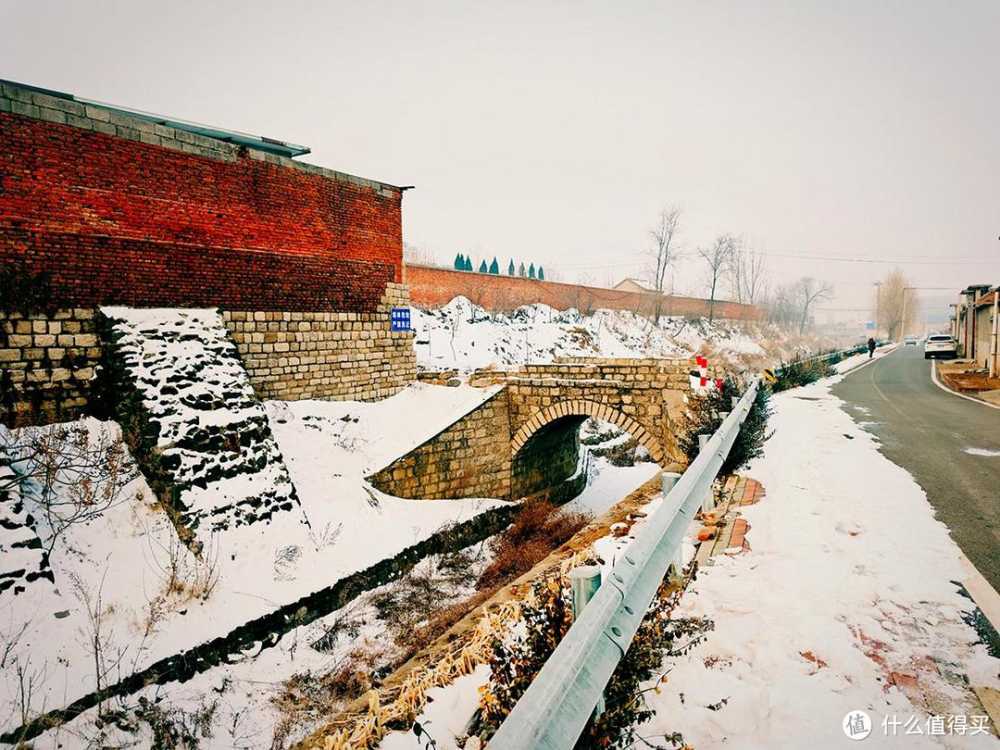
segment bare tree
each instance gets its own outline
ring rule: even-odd
[[[698,254],[706,263],[708,267],[708,280],[707,285],[709,292],[709,321],[714,321],[714,306],[719,285],[725,273],[729,270],[737,244],[736,238],[729,234],[723,234],[718,236],[710,248],[698,248]]]
[[[890,340],[897,340],[911,329],[917,319],[919,306],[913,291],[908,289],[909,283],[902,271],[897,268],[890,272],[880,284],[876,292],[875,304],[877,320],[877,327],[881,330],[885,330]]]
[[[651,253],[654,259],[653,288],[657,295],[655,310],[656,321],[658,322],[665,288],[667,273],[675,264],[679,257],[676,240],[679,231],[681,212],[680,207],[670,206],[661,211],[658,223],[650,232],[652,243]]]
[[[408,243],[404,242],[403,251],[403,258],[405,263],[433,266],[440,266],[433,252],[427,249]]]
[[[84,523],[99,516],[123,499],[122,490],[139,474],[120,437],[111,437],[103,433],[94,437],[84,424],[62,424],[45,428],[27,427],[12,431],[0,424],[0,467],[7,467],[8,471],[0,471],[0,496],[13,492],[34,503],[47,528],[36,530],[49,554],[59,539],[71,526]]]
[[[799,334],[803,333],[809,320],[809,316],[812,305],[818,301],[829,300],[834,290],[828,282],[820,282],[810,277],[803,277],[796,283],[796,295],[800,314],[799,319]]]
[[[790,285],[778,285],[767,297],[766,308],[769,322],[784,326],[788,326],[797,320],[797,306],[795,302],[796,292],[794,284]]]
[[[753,305],[759,303],[766,295],[768,279],[767,274],[766,255],[745,243],[740,240],[734,249],[732,261],[730,265],[730,282],[736,302]]]

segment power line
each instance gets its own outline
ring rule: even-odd
[[[758,254],[768,257],[809,261],[896,265],[947,265],[951,266],[966,265],[979,265],[996,264],[1000,267],[1000,259],[988,259],[964,258],[943,260],[939,259],[917,258],[872,258],[805,255],[789,253],[777,253],[758,250]],[[609,264],[559,264],[559,269],[589,269],[593,270],[608,269],[646,265],[652,261],[621,261]]]
[[[761,252],[760,254],[769,257],[775,257],[788,259],[815,260],[827,262],[842,262],[880,264],[925,265],[993,264],[994,263],[1000,265],[1000,260],[994,259],[980,259],[968,258],[944,260],[916,259],[903,259],[899,258],[893,259],[851,258],[832,256],[801,255],[782,253]]]

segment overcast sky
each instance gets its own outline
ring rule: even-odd
[[[837,297],[826,308],[868,306],[873,282],[891,269],[886,263],[835,262],[818,257],[900,261],[915,286],[960,288],[970,283],[1000,283],[1000,2],[652,3],[184,2],[63,2],[0,0],[0,77],[150,111],[310,145],[307,161],[400,185],[416,185],[404,199],[404,239],[449,263],[457,252],[532,260],[564,279],[606,283],[643,272],[649,231],[664,204],[683,207],[682,245],[690,252],[723,231],[741,235],[767,252],[777,282],[808,274],[834,283]],[[700,293],[703,273],[693,258],[678,270],[677,289]]]

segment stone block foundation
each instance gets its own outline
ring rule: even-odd
[[[377,400],[397,393],[416,378],[416,363],[411,331],[390,331],[390,309],[409,305],[408,294],[405,285],[389,283],[375,313],[314,312],[223,311],[223,318],[237,346],[254,388],[259,397],[284,400],[321,399],[352,400]]]
[[[95,309],[64,309],[25,315],[16,312],[0,316],[0,420],[10,428],[76,419],[85,411],[96,375],[102,349],[95,330]]]

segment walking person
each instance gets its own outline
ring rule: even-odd
[[[867,342],[867,346],[869,355],[869,359],[871,359],[876,348],[876,343],[874,338],[870,337]]]

